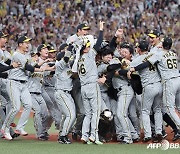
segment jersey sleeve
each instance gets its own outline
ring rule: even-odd
[[[146,60],[148,61],[153,65],[161,60],[162,55],[159,53],[154,53],[151,57]]]

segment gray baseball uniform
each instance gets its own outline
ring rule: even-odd
[[[127,79],[128,78],[126,78],[122,76],[116,76],[112,78],[112,83],[114,88],[118,90],[118,94],[117,109],[117,117],[120,123],[121,123],[124,139],[124,141],[128,143],[132,143],[132,139],[136,139],[139,137],[132,124],[128,116],[128,111],[129,105],[133,98],[134,94],[134,92]],[[115,58],[110,61],[110,64],[115,64],[120,63],[119,59]]]
[[[57,105],[57,101],[56,103],[54,96],[55,88],[55,79],[54,75],[52,75],[51,76],[50,71],[46,71],[44,74],[42,90],[42,95],[45,101],[51,116],[52,116],[52,119],[49,119],[49,127],[50,127],[54,119],[56,128],[58,131],[60,127],[60,125],[62,114]],[[39,60],[43,60],[41,59],[39,58]]]
[[[152,107],[155,114],[154,116],[155,120],[155,133],[158,134],[162,134],[162,114],[161,109],[162,91],[162,85],[160,81],[161,81],[156,67],[152,65],[152,66],[139,71],[139,75],[140,75],[143,88],[142,99],[142,105],[141,109],[142,113],[142,119],[145,137],[146,138],[152,137],[152,133],[151,128],[150,119],[149,115]],[[134,67],[146,61],[151,57],[153,56],[153,53],[151,51],[150,53],[146,53],[135,58],[131,63],[131,67]]]
[[[95,61],[96,52],[93,47],[89,49],[91,50],[87,53],[83,54],[80,58],[78,62],[78,74],[80,79],[81,85],[81,91],[83,102],[84,107],[85,111],[85,117],[83,122],[82,131],[82,138],[84,141],[88,141],[88,138],[95,141],[96,139],[97,141],[99,140],[98,133],[98,126],[100,114],[101,104],[101,95],[99,86],[97,82],[98,76],[97,67]],[[90,131],[90,135],[89,137],[89,133]]]
[[[157,53],[148,60],[153,64],[157,62],[158,70],[159,70],[163,85],[163,105],[166,113],[170,116],[180,130],[180,119],[176,112],[174,107],[175,105],[176,94],[179,98],[180,84],[180,76],[179,71],[177,68],[177,54],[171,51],[166,51],[162,50],[158,52],[155,52]]]
[[[9,71],[9,79],[7,83],[7,92],[8,92],[12,103],[12,107],[6,118],[2,128],[5,132],[8,132],[10,127],[10,125],[13,121],[15,117],[15,116],[19,111],[21,106],[21,102],[22,102],[24,109],[22,113],[16,128],[18,130],[23,130],[28,120],[32,106],[31,96],[27,87],[28,76],[27,75],[27,71],[24,69],[27,62],[28,61],[27,56],[17,51],[17,52],[14,53],[12,57],[12,61],[19,62],[21,65],[21,67],[13,69]]]
[[[65,118],[62,130],[60,134],[60,136],[64,136],[68,135],[69,131],[73,125],[75,121],[76,115],[76,113],[74,101],[70,93],[70,92],[72,89],[72,80],[71,75],[72,77],[72,72],[69,64],[64,61],[64,59],[61,60],[56,62],[55,68],[56,66],[55,74],[56,80],[55,87],[56,91],[55,92],[55,98],[61,110],[65,117]]]
[[[41,91],[43,76],[43,72],[35,72],[31,74],[31,76],[28,81],[28,86],[32,99],[32,108],[35,112],[34,117],[34,125],[36,129],[37,133],[37,137],[44,136],[45,132],[46,132],[46,128],[48,124],[49,116],[50,116],[45,102],[42,96],[42,92]]]

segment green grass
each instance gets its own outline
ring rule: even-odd
[[[64,145],[60,144],[55,141],[45,141],[31,140],[27,140],[22,137],[20,137],[12,141],[8,141],[1,139],[0,140],[0,154],[132,154],[162,154],[180,154],[180,150],[174,149],[169,149],[165,151],[164,151],[160,149],[146,149],[147,145],[138,144],[124,145],[116,143],[112,144],[96,145],[85,145],[81,143],[77,143],[77,142],[70,145]],[[28,133],[32,134],[36,133],[35,132],[32,119],[30,119],[25,129]],[[50,133],[57,133],[54,128],[54,124],[50,131]],[[16,121],[17,123],[17,118]]]

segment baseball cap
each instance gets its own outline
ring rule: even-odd
[[[47,46],[49,54],[50,53],[58,51],[54,48],[54,46],[50,44],[49,44]]]
[[[160,32],[156,29],[152,30],[148,33],[149,38],[150,37],[155,38],[160,36]]]
[[[39,54],[35,51],[31,51],[30,53],[31,57],[35,56],[37,53],[37,55]]]
[[[149,46],[149,42],[145,40],[143,40],[139,41],[136,45],[136,47],[138,47],[143,51],[148,51]]]
[[[4,34],[1,30],[0,33],[0,38],[4,38],[8,36],[8,34]]]
[[[19,37],[17,42],[19,43],[17,44],[22,43],[23,43],[31,41],[33,39],[26,37],[28,36],[22,36],[20,37]]]
[[[172,44],[172,38],[168,37],[165,37],[162,41],[163,48],[169,50],[171,48]]]
[[[80,23],[77,27],[77,32],[78,30],[78,29],[83,30],[90,30],[90,27],[85,23],[81,24]]]
[[[47,48],[47,45],[46,44],[42,44],[38,46],[37,50],[39,53],[42,49]]]

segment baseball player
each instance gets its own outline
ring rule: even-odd
[[[35,72],[31,74],[29,79],[28,82],[28,88],[30,92],[32,99],[32,109],[33,109],[35,113],[34,114],[34,124],[37,134],[37,138],[40,140],[44,140],[42,141],[48,140],[48,136],[45,134],[47,134],[46,129],[48,125],[49,120],[49,116],[50,116],[45,102],[42,96],[42,91],[41,91],[43,76],[44,72]],[[34,66],[37,66],[37,62],[39,57],[38,56],[37,52],[32,52],[31,55],[32,62],[30,63]],[[45,66],[44,65],[43,70],[45,70]]]
[[[180,138],[180,119],[176,112],[174,107],[175,105],[175,101],[176,97],[180,97],[180,76],[179,71],[177,68],[177,57],[176,53],[175,53],[170,50],[172,45],[172,39],[168,37],[165,37],[162,42],[162,47],[163,47],[161,52],[157,52],[154,57],[148,60],[152,63],[158,62],[157,65],[159,71],[161,76],[163,87],[163,109],[165,110],[164,112],[168,114],[177,126],[178,130],[174,132],[174,136],[173,140],[176,140]]]
[[[82,124],[84,117],[84,109],[81,93],[81,88],[80,79],[78,78],[74,78],[73,81],[72,96],[74,100],[76,107],[76,120],[75,124],[73,128],[72,134],[72,138],[75,140],[77,140],[77,137],[80,136],[81,136]],[[76,29],[76,34],[73,35],[68,38],[66,42],[68,44],[73,44],[75,47],[81,45],[81,41],[83,36],[87,36],[88,32],[89,32],[90,28],[86,23],[81,23],[83,24],[79,24]],[[75,54],[76,50],[72,53]],[[72,70],[74,73],[73,69]]]
[[[98,39],[95,46],[92,48],[90,48],[90,41],[88,40],[83,40],[85,41],[83,46],[82,47],[79,52],[80,52],[78,59],[79,59],[77,64],[78,68],[78,74],[80,79],[81,85],[81,91],[85,112],[85,116],[83,121],[82,132],[82,136],[81,140],[85,143],[90,143],[89,140],[94,143],[97,144],[103,144],[103,143],[99,141],[98,132],[98,126],[100,113],[101,103],[101,95],[99,86],[97,82],[98,78],[97,65],[96,67],[95,58],[96,54],[101,44],[103,37],[103,22],[100,22],[100,31]],[[78,55],[77,53],[76,56]]]
[[[162,91],[161,80],[157,70],[156,71],[156,67],[152,66],[150,66],[150,67],[143,70],[144,71],[139,71],[139,75],[140,75],[143,88],[142,99],[142,105],[141,109],[142,113],[142,119],[144,131],[144,137],[143,141],[146,142],[147,142],[152,139],[152,134],[150,121],[150,117],[151,108],[153,108],[155,121],[155,129],[156,137],[158,140],[159,143],[162,139],[162,118],[161,105]],[[139,54],[139,56],[132,60],[131,65],[133,67],[135,67],[143,62],[148,60],[152,55],[151,51],[149,54],[148,51],[149,43],[146,41],[144,40],[138,43],[140,44],[137,46],[137,50]]]
[[[49,119],[49,129],[54,119],[55,123],[56,129],[60,130],[59,129],[61,117],[61,113],[55,104],[56,103],[54,97],[54,87],[55,79],[51,73],[53,70],[54,72],[54,66],[51,66],[52,70],[46,71],[44,74],[42,89],[42,95],[45,101],[51,116],[53,117]],[[37,50],[40,55],[39,57],[38,64],[39,65],[41,66],[46,65],[49,63],[54,63],[54,59],[50,58],[49,59],[49,55],[48,46],[44,44],[41,44]]]
[[[25,36],[21,36],[18,40],[18,48],[12,57],[12,62],[17,62],[21,64],[21,67],[16,68],[9,71],[9,73],[7,85],[7,90],[9,94],[11,102],[12,102],[11,107],[11,109],[6,118],[1,129],[3,133],[5,138],[8,140],[12,140],[12,138],[9,132],[10,126],[10,125],[13,121],[16,115],[19,111],[21,106],[21,102],[22,102],[24,109],[22,113],[16,128],[15,132],[24,136],[28,135],[28,134],[24,129],[25,126],[28,120],[30,113],[32,107],[31,96],[28,89],[27,84],[28,79],[27,72],[28,71],[32,72],[37,71],[42,71],[42,70],[38,68],[34,68],[34,67],[28,64],[28,59],[26,55],[29,46],[29,42],[31,39]]]
[[[100,64],[98,66],[98,76],[101,77],[107,72],[107,67],[109,64],[109,62],[112,58],[112,54],[113,54],[111,50],[108,50],[107,48],[103,50],[102,55],[102,60]],[[109,87],[103,84],[100,84],[100,89],[102,98],[101,105],[101,112],[107,109],[111,110],[111,106],[108,94],[107,95],[108,88]]]
[[[153,54],[152,58],[154,58],[154,54],[157,55],[155,54],[160,53],[162,46],[162,42],[160,42],[160,34],[158,30],[156,29],[155,29],[151,31],[150,32],[148,35],[150,39],[150,41],[152,45],[151,50],[150,48],[150,52]],[[178,135],[175,134],[178,134],[179,130],[179,129],[175,123],[175,122],[169,114],[167,114],[165,110],[164,111],[164,107],[162,111],[163,113],[163,120],[169,125],[170,125],[174,132],[174,136],[173,140],[177,140],[178,139]],[[143,63],[139,65],[138,65],[136,69],[142,70],[143,69],[147,67],[150,67],[151,63],[148,61]]]
[[[71,142],[69,138],[68,137],[69,130],[71,129],[75,121],[76,115],[76,113],[74,101],[70,93],[72,89],[73,84],[72,83],[72,73],[70,63],[71,52],[67,50],[67,51],[59,53],[62,55],[62,59],[61,60],[56,62],[55,67],[56,67],[55,74],[56,79],[55,88],[56,89],[55,94],[55,98],[60,108],[60,109],[65,117],[62,130],[61,131],[59,134],[59,137],[58,142],[64,144],[71,144]]]

